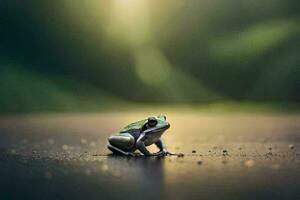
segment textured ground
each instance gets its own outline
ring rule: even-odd
[[[87,114],[62,114],[7,116],[0,117],[0,199],[134,199],[233,199],[300,199],[300,115],[249,113],[205,113],[188,111],[184,112],[166,111],[171,127],[163,137],[170,151],[184,153],[185,157],[170,156],[163,158],[132,158],[111,156],[105,146],[107,136],[117,131],[130,122],[141,119],[153,113],[149,110],[142,112]]]

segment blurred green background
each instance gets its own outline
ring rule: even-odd
[[[128,106],[143,105],[175,106],[180,105],[203,105],[228,102],[235,104],[266,104],[286,106],[295,105],[299,108],[300,89],[300,0],[172,0],[91,0],[87,1],[71,0],[53,0],[49,1],[29,0],[0,0],[0,113],[55,111],[88,111],[123,108]]]

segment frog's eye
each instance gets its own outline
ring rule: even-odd
[[[151,128],[152,127],[156,126],[157,122],[157,120],[153,117],[149,117],[148,120],[148,124]]]

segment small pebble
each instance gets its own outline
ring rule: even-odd
[[[272,149],[272,147],[267,148],[271,151]]]
[[[193,150],[192,153],[196,153],[196,150]]]
[[[294,149],[294,145],[292,144],[290,144],[289,147],[290,149]]]
[[[225,148],[223,151],[223,155],[228,155],[228,152]]]
[[[269,152],[264,155],[268,156],[272,156],[274,154],[271,152]]]
[[[179,153],[178,152],[177,157],[184,157],[184,154],[183,153]]]
[[[204,162],[200,160],[196,163],[199,165],[202,165],[203,163]]]

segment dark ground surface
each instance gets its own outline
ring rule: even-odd
[[[109,155],[109,151],[105,147],[107,136],[119,130],[128,123],[148,116],[150,112],[141,112],[89,114],[54,114],[42,115],[4,116],[0,117],[0,199],[208,199],[212,200],[219,199],[233,200],[238,199],[279,199],[300,200],[300,194],[300,115],[250,113],[246,114],[232,113],[170,112],[165,112],[172,127],[163,136],[170,151],[184,153],[185,157],[169,156],[162,158],[132,158]]]

